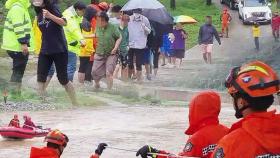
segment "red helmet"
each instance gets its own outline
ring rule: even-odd
[[[232,95],[237,94],[235,93],[247,94],[252,97],[260,97],[272,95],[279,92],[280,86],[279,78],[278,77],[275,71],[268,65],[260,61],[254,61],[240,67],[236,67],[232,69],[226,80],[225,85],[228,90],[228,92]]]
[[[48,142],[52,143],[66,147],[67,144],[69,140],[67,136],[60,131],[58,130],[54,130],[50,132],[49,132],[47,136],[45,138],[44,142]]]
[[[103,11],[107,11],[109,8],[109,6],[107,2],[100,2],[98,5],[99,8]]]

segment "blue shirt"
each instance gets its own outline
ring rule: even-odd
[[[219,44],[220,43],[221,43],[219,35],[216,29],[213,25],[205,24],[204,25],[200,27],[198,41],[199,44],[213,44],[214,37],[215,37]]]
[[[67,44],[64,33],[63,28],[63,27],[57,24],[51,20],[46,18],[44,21],[43,17],[42,12],[41,10],[40,13],[38,15],[38,25],[42,33],[42,44],[40,53],[45,54],[68,53],[67,47]],[[57,5],[58,4],[53,3],[55,4],[51,4],[50,7],[46,8],[49,12],[56,16],[61,18],[63,16],[62,15]]]

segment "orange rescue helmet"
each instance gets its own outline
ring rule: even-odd
[[[226,80],[225,85],[228,90],[229,94],[233,95],[238,93],[243,94],[247,94],[251,97],[262,97],[271,95],[275,94],[279,92],[280,84],[279,79],[276,72],[268,65],[260,61],[254,61],[240,67],[236,67],[232,69]]]
[[[66,147],[68,142],[69,142],[69,140],[67,136],[60,131],[56,129],[57,130],[54,130],[48,133],[48,134],[45,138],[44,142],[47,142],[52,143]]]
[[[98,5],[99,8],[103,11],[105,11],[109,9],[109,6],[107,2],[100,2]]]

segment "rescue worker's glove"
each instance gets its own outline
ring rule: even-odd
[[[100,157],[101,153],[102,155],[104,148],[105,150],[108,145],[105,143],[100,143],[95,151],[95,154],[98,154]]]
[[[148,158],[148,156],[154,158],[158,157],[157,156],[156,153],[159,153],[159,150],[156,149],[151,147],[152,146],[146,145],[144,146],[138,150],[138,153],[137,151],[136,156],[140,156],[139,155],[143,158]]]

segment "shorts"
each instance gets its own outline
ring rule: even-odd
[[[150,49],[145,49],[144,55],[142,60],[144,61],[142,61],[143,65],[146,64],[150,64],[151,62],[151,53]]]
[[[132,69],[130,70],[134,69],[134,59],[136,59],[136,70],[138,71],[142,71],[143,60],[145,51],[145,49],[142,49],[130,48],[128,52],[128,61],[129,69]]]
[[[171,50],[164,47],[161,47],[160,50],[160,52],[166,56],[166,57],[170,57],[171,55]]]
[[[128,65],[128,56],[127,52],[126,54],[121,52],[119,56],[120,63],[122,67],[122,69],[125,69]]]
[[[77,58],[76,54],[72,52],[68,52],[68,59],[67,68],[68,80],[72,81],[72,83],[74,79],[74,75],[76,71],[77,59]],[[48,75],[51,79],[54,74],[56,70],[55,66],[53,63],[48,73]]]
[[[185,50],[183,49],[174,49],[176,50],[172,50],[171,57],[172,57],[176,58],[181,59],[185,58]]]
[[[8,55],[13,59],[13,65],[12,69],[13,71],[11,77],[10,82],[14,82],[21,83],[22,81],[23,76],[27,65],[28,59],[29,56],[27,55],[23,55],[22,52],[7,51]]]
[[[85,74],[85,80],[91,82],[92,80],[92,74],[91,76],[92,71],[93,61],[91,61],[91,57],[80,57],[80,64],[79,71],[77,72]]]
[[[87,69],[92,68],[93,61],[90,61],[90,57],[80,57],[80,64],[78,72],[81,73],[86,73]]]
[[[205,53],[212,53],[213,49],[213,44],[203,44],[201,45],[202,49],[202,52]]]
[[[111,55],[107,57],[98,55],[99,54],[95,54],[94,59],[93,67],[92,68],[92,74],[93,80],[100,80],[104,77],[108,76],[109,75],[113,75],[116,65],[117,65],[118,55]]]
[[[57,73],[57,77],[61,85],[65,85],[69,83],[67,72],[68,55],[67,51],[62,53],[48,54],[44,54],[40,53],[39,55],[37,73],[37,81],[45,83],[50,69],[53,63],[55,64],[56,71]]]

